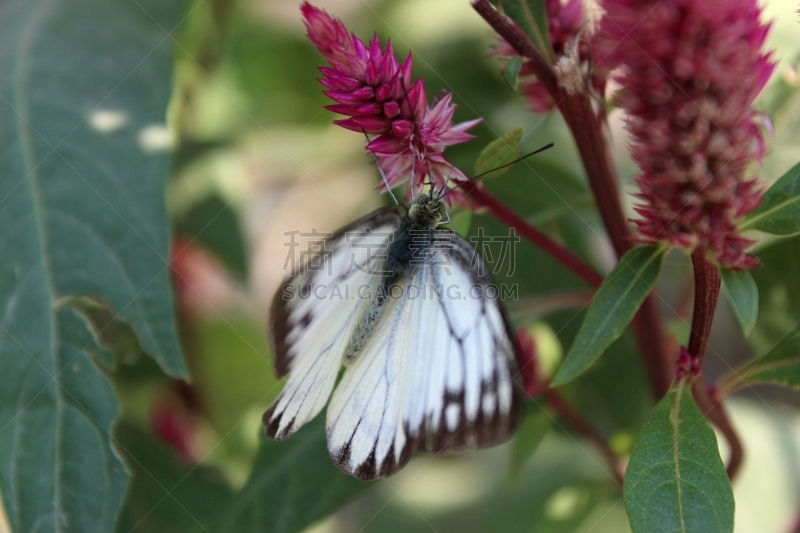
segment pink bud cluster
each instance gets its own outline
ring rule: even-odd
[[[449,181],[464,181],[469,179],[442,155],[445,147],[472,139],[465,131],[480,122],[480,119],[453,125],[452,120],[456,105],[451,103],[452,95],[443,93],[429,108],[423,80],[411,81],[412,57],[410,53],[402,64],[398,63],[390,41],[383,50],[376,34],[368,46],[347,30],[342,22],[308,3],[304,3],[301,8],[309,38],[332,66],[319,68],[324,77],[319,80],[326,88],[325,94],[337,103],[326,108],[349,118],[334,121],[339,126],[371,136],[366,149],[377,156],[379,164],[392,188],[410,179],[409,193],[420,190],[427,181],[439,190],[447,190]]]
[[[676,377],[681,378],[688,375],[698,376],[701,372],[700,361],[698,357],[691,355],[687,348],[681,347],[680,354],[677,363]]]
[[[756,180],[746,177],[746,165],[762,159],[765,149],[757,113],[751,105],[769,78],[775,66],[768,53],[761,51],[770,26],[759,23],[761,11],[755,0],[601,0],[606,12],[594,42],[595,54],[610,67],[622,66],[617,80],[622,87],[617,101],[627,114],[627,127],[632,137],[631,154],[642,171],[637,180],[641,202],[636,211],[642,216],[636,223],[644,241],[658,240],[689,249],[705,249],[719,264],[732,269],[745,269],[757,265],[757,260],[745,252],[752,242],[738,233],[737,220],[758,206],[762,191]]]

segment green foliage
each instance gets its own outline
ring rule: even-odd
[[[274,242],[295,205],[319,207],[322,232],[337,229],[331,221],[366,208],[367,189],[355,192],[352,168],[365,168],[360,136],[333,128],[316,68],[325,62],[304,36],[296,8],[249,1],[9,0],[0,6],[2,107],[0,118],[0,495],[12,531],[222,532],[300,531],[360,497],[325,527],[335,531],[535,531],[539,532],[628,531],[619,493],[595,448],[540,398],[528,401],[519,431],[508,444],[486,451],[443,457],[419,454],[402,473],[370,485],[339,473],[325,446],[324,414],[283,443],[265,440],[259,417],[280,390],[264,328],[268,268],[281,244]],[[626,480],[625,498],[634,531],[669,530],[680,500],[688,531],[729,531],[733,504],[713,435],[687,390],[674,390],[648,415],[653,403],[637,348],[625,327],[659,277],[662,308],[678,307],[672,289],[684,283],[685,263],[672,264],[657,247],[636,248],[615,267],[586,310],[587,284],[530,243],[520,242],[501,264],[489,264],[496,282],[515,286],[528,308],[510,316],[515,327],[542,327],[553,336],[546,349],[559,361],[563,345],[572,347],[556,379],[566,400],[624,460],[639,432]],[[455,122],[483,117],[474,142],[448,147],[446,155],[460,169],[472,168],[481,145],[476,172],[488,171],[553,141],[555,148],[490,174],[485,185],[502,203],[602,272],[613,263],[575,145],[558,114],[530,114],[516,90],[523,59],[515,56],[501,66],[485,56],[493,37],[452,17],[429,17],[449,3],[432,3],[421,17],[414,2],[390,0],[367,10],[330,10],[365,39],[377,28],[382,44],[390,36],[400,58],[414,49],[414,78],[425,77],[429,102],[444,88],[454,92]],[[742,227],[787,238],[762,240],[755,248],[763,267],[747,272],[723,272],[727,296],[756,356],[717,383],[723,396],[752,383],[772,383],[800,390],[800,241],[800,165],[778,180]],[[177,331],[169,277],[170,230],[216,254],[235,279],[201,270],[188,303],[182,298]],[[190,381],[195,401],[190,458],[156,439],[153,414],[177,377]],[[553,61],[543,0],[499,0],[494,3],[518,24],[548,61]],[[780,113],[781,135],[794,135],[797,82],[785,76],[770,83],[762,108]],[[450,227],[467,238],[507,238],[510,230],[484,213],[455,208]],[[772,140],[765,173],[795,163],[796,145],[786,142],[776,165],[777,141]],[[633,175],[629,162],[617,160],[620,176]],[[168,221],[163,189],[171,183]],[[459,8],[465,19],[475,17],[466,3]],[[731,333],[723,320],[714,335]],[[501,244],[487,243],[497,259]]]
[[[509,170],[508,166],[519,157],[520,149],[520,143],[522,138],[523,132],[522,128],[517,128],[498,138],[487,145],[481,152],[477,159],[476,166],[476,176],[483,176],[484,179],[495,178],[504,174]]]
[[[486,470],[472,473],[470,486],[463,487],[460,482],[452,486],[454,490],[477,492],[474,497],[450,505],[441,510],[430,509],[420,505],[408,505],[402,500],[416,491],[426,491],[432,498],[449,496],[437,493],[436,485],[427,486],[421,480],[411,486],[415,479],[427,474],[432,481],[447,479],[447,470],[441,471],[437,475],[419,468],[388,492],[393,496],[387,504],[379,500],[365,509],[365,523],[362,530],[366,533],[424,533],[435,531],[442,533],[480,533],[488,531],[503,533],[534,531],[538,533],[565,533],[592,527],[598,521],[592,513],[606,501],[618,501],[619,497],[599,462],[584,449],[566,436],[551,435],[545,438],[535,456],[509,481],[503,464],[489,465]]]
[[[289,532],[298,531],[330,513],[371,486],[342,473],[331,463],[325,443],[324,421],[320,418],[298,432],[290,441],[274,442],[262,438],[252,475],[240,490],[234,490],[222,479],[216,470],[208,467],[180,464],[172,451],[135,427],[123,425],[116,432],[126,463],[134,474],[117,531],[121,533],[134,530],[145,532],[177,531],[240,532]]]
[[[107,304],[115,316],[135,328],[142,348],[174,375],[185,373],[176,338],[168,268],[168,229],[163,194],[168,168],[167,153],[148,142],[153,133],[163,130],[170,91],[171,44],[167,36],[183,16],[183,2],[55,1],[6,1],[0,10],[3,45],[0,57],[0,84],[5,103],[0,110],[0,195],[2,199],[0,253],[0,305],[3,309],[0,335],[0,489],[13,531],[110,531],[127,477],[113,453],[109,433],[118,406],[111,387],[92,360],[111,362],[113,356],[95,342],[80,319],[56,303],[70,296],[93,295]]]
[[[722,268],[721,273],[729,300],[734,313],[742,328],[743,332],[747,335],[751,332],[756,323],[758,316],[758,288],[751,274],[747,271],[736,271]]]
[[[792,331],[788,333],[771,349],[766,353],[733,372],[730,377],[721,384],[720,389],[726,393],[742,386],[760,383],[773,383],[800,390],[800,326]]]
[[[609,274],[597,292],[590,306],[580,330],[563,363],[552,382],[553,386],[563,385],[587,370],[625,330],[642,303],[653,289],[657,280],[666,251],[658,246],[650,245],[633,249],[626,254]]]
[[[239,224],[238,217],[231,205],[217,194],[212,194],[191,207],[189,211],[176,220],[176,231],[183,237],[196,240],[218,256],[230,270],[242,279],[247,279],[247,257],[244,241]]]
[[[525,463],[536,451],[544,438],[553,425],[554,418],[544,405],[538,402],[530,402],[524,419],[513,441],[513,445],[511,453],[510,468],[512,476],[517,476]]]
[[[729,533],[733,531],[734,505],[732,489],[719,454],[715,435],[694,402],[687,384],[683,380],[654,407],[637,441],[626,472],[624,486],[624,500],[630,522],[634,533],[682,532],[689,533]]]
[[[745,218],[741,226],[743,230],[754,229],[777,235],[788,235],[800,232],[800,163],[791,169],[770,187],[765,194],[759,207]]]

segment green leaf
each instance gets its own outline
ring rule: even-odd
[[[549,61],[553,61],[553,52],[548,30],[548,19],[546,9],[546,0],[497,0],[497,4],[502,6],[502,11],[522,29],[528,35],[539,52]]]
[[[56,303],[64,297],[92,294],[107,303],[115,315],[134,327],[143,348],[175,375],[185,373],[175,333],[174,312],[167,266],[169,238],[164,192],[170,154],[154,141],[164,137],[166,108],[171,94],[172,43],[167,34],[179,24],[185,3],[154,0],[10,0],[0,4],[0,96],[0,229],[0,310],[0,491],[12,531],[110,531],[124,488],[126,475],[111,450],[108,431],[117,408],[111,387],[92,361],[111,361],[111,355],[95,345],[82,320]]]
[[[217,255],[231,271],[242,279],[246,279],[248,267],[244,240],[239,223],[237,213],[231,208],[230,203],[224,200],[218,194],[212,194],[191,207],[189,211],[180,217],[176,223],[176,230],[184,237],[195,239]]]
[[[694,402],[688,387],[683,380],[659,402],[646,422],[632,454],[625,476],[623,496],[633,533],[683,532],[688,533],[729,533],[733,531],[734,503],[732,490],[718,450],[716,436]]]
[[[299,531],[376,485],[360,481],[339,471],[332,462],[327,451],[323,417],[319,417],[288,440],[280,442],[268,441],[264,436],[250,478],[241,490],[236,491],[224,483],[218,473],[209,467],[182,465],[173,452],[140,430],[129,426],[120,426],[119,439],[125,452],[126,462],[133,472],[134,478],[117,531],[121,533],[132,531],[191,531],[259,533]]]
[[[509,86],[514,90],[516,90],[518,85],[518,78],[522,63],[522,57],[518,56],[512,56],[507,62],[503,70],[504,79]]]
[[[800,327],[796,327],[782,338],[775,346],[766,353],[731,373],[730,377],[723,380],[719,389],[726,394],[740,387],[756,383],[772,383],[800,390]]]
[[[618,337],[623,333],[644,300],[653,289],[657,280],[666,251],[661,246],[649,245],[636,248],[625,254],[603,282],[592,302],[575,340],[562,365],[552,382],[553,386],[563,385],[587,370]]]
[[[203,465],[187,465],[180,460],[174,450],[156,440],[152,434],[128,422],[122,422],[115,430],[114,434],[124,462],[133,475],[115,531],[122,533],[151,533],[171,531],[211,531],[218,510],[232,501],[236,493],[224,480],[223,476],[216,469]]]
[[[722,276],[729,299],[735,315],[740,324],[745,335],[749,335],[755,325],[758,315],[758,288],[751,274],[747,271],[737,271],[726,269],[721,269]]]
[[[740,227],[741,230],[747,230],[754,229],[777,235],[790,235],[800,232],[800,164],[797,164],[773,184],[766,192],[759,207],[744,219]]]
[[[512,446],[510,464],[510,468],[512,475],[517,476],[526,462],[535,452],[553,424],[553,416],[541,405],[536,402],[531,402],[528,406],[528,411],[513,441]]]
[[[506,173],[510,167],[500,168],[511,163],[519,157],[520,147],[523,132],[522,128],[517,128],[498,138],[487,145],[482,151],[478,157],[476,164],[476,175],[481,175],[486,179],[494,178]]]
[[[327,515],[348,501],[372,487],[376,483],[367,483],[342,473],[332,462],[327,450],[323,416],[285,442],[265,441],[257,458],[251,478],[234,500],[221,514],[222,518],[215,532],[239,532],[300,531],[306,526]]]

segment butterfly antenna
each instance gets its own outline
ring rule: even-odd
[[[508,163],[494,168],[486,171],[473,177],[471,181],[476,181],[489,174],[496,171],[513,165],[527,158],[540,153],[544,151],[553,147],[556,144],[552,142],[542,147],[524,155]]]
[[[372,155],[379,173],[384,183],[389,194],[393,200],[396,205],[400,205],[397,199],[393,193],[392,189],[384,172],[376,155],[373,153]],[[362,130],[368,142],[369,138],[364,130]]]

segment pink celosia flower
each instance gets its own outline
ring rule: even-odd
[[[759,205],[761,190],[755,180],[745,177],[746,164],[762,158],[765,148],[752,103],[771,75],[775,65],[761,49],[770,26],[759,23],[760,10],[755,0],[727,0],[716,2],[697,0],[602,0],[605,11],[595,43],[596,54],[610,64],[624,67],[617,79],[621,86],[618,102],[627,113],[627,126],[632,138],[631,153],[643,172],[637,179],[642,203],[637,210],[643,217],[635,222],[646,241],[659,240],[690,249],[701,247],[709,251],[722,266],[741,270],[756,265],[758,261],[744,251],[753,243],[738,233],[735,222]]]
[[[547,0],[546,5],[549,37],[556,58],[561,58],[567,54],[570,47],[576,45],[576,40],[585,22],[585,11],[581,0],[568,0],[564,3],[560,0]],[[534,112],[543,113],[553,109],[555,103],[546,88],[538,81],[528,63],[523,61],[519,74],[519,81],[521,92],[525,95],[530,107]],[[504,58],[509,58],[519,54],[504,40],[502,39],[495,44],[489,55]],[[582,62],[589,58],[589,47],[584,45],[578,48],[578,59]],[[598,83],[601,88],[603,84],[599,78],[595,81],[593,76],[593,83]]]
[[[332,68],[321,68],[324,77],[319,80],[327,89],[324,93],[337,103],[325,108],[350,118],[334,121],[336,125],[372,136],[366,149],[377,156],[379,164],[392,188],[407,180],[411,180],[408,192],[419,191],[427,181],[440,190],[446,190],[448,181],[464,181],[469,179],[443,156],[444,147],[473,139],[465,131],[480,122],[480,119],[453,125],[452,120],[456,106],[451,103],[451,94],[443,94],[428,107],[423,79],[411,83],[412,58],[410,53],[402,65],[397,62],[390,41],[383,50],[376,35],[368,46],[348,31],[342,22],[308,3],[301,6],[309,38],[330,63]]]

